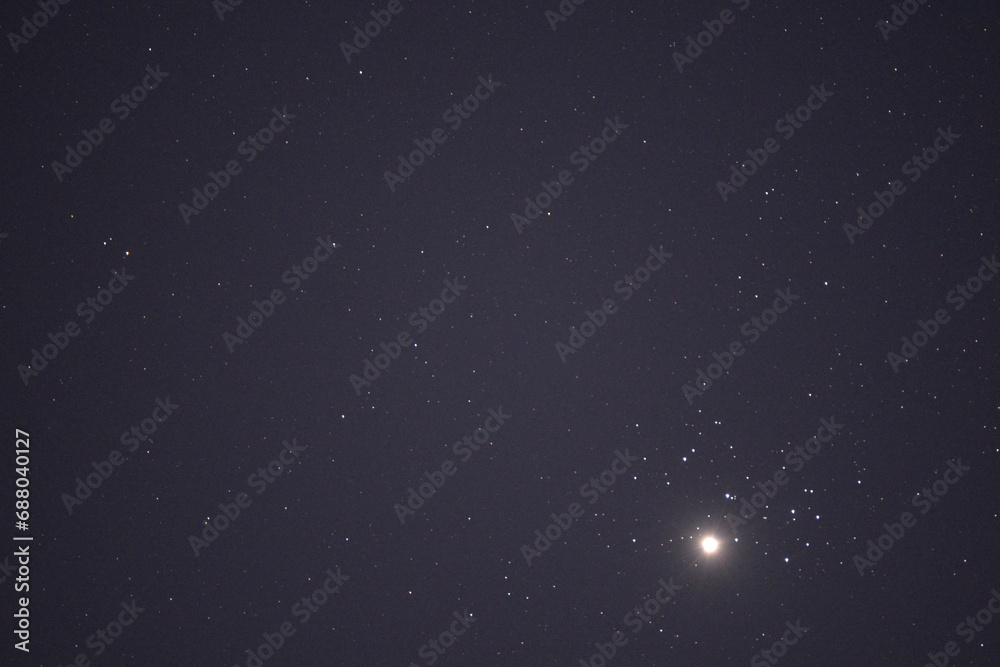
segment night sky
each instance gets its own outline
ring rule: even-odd
[[[0,9],[4,209],[0,225],[4,382],[2,665],[373,666],[1000,665],[999,340],[998,6],[989,2],[802,2],[472,1],[88,3],[68,0],[14,0]]]

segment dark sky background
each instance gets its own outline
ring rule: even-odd
[[[986,2],[915,2],[899,30],[879,30],[895,7],[887,2],[585,2],[551,28],[549,2],[388,3],[281,3],[69,3],[25,29],[39,4],[18,0],[0,10],[4,140],[2,229],[4,406],[3,535],[32,536],[3,549],[3,653],[11,665],[254,665],[262,643],[266,665],[600,665],[621,631],[610,665],[924,665],[935,655],[955,665],[1000,665],[1000,633],[987,604],[998,589],[998,293],[998,7]],[[15,525],[16,428],[29,433],[30,520]],[[565,169],[572,182],[520,233],[512,219]],[[777,149],[725,202],[717,185],[766,144]],[[609,298],[615,311],[564,362],[557,350]],[[384,176],[439,128],[434,153],[391,189]],[[395,507],[444,465],[452,474],[402,523]],[[231,160],[234,176],[196,216],[180,211]],[[901,193],[863,234],[844,230],[895,182]],[[276,288],[283,299],[242,343],[226,341]],[[30,653],[14,650],[15,597],[29,597]],[[943,322],[908,361],[889,358],[938,311]],[[392,20],[347,60],[343,48],[374,12]],[[804,466],[794,458],[823,421],[842,426]],[[65,156],[106,119],[115,126],[78,164]],[[679,70],[676,58],[707,25],[724,30]],[[675,592],[639,625],[632,610],[655,595],[663,579]],[[30,548],[29,592],[16,592],[16,548]],[[279,457],[286,441],[298,450],[269,482],[257,471]],[[721,377],[710,365],[736,340],[744,349]],[[733,532],[759,483],[773,494]],[[922,172],[911,166],[936,141],[948,149]],[[788,294],[793,306],[770,320],[776,289]],[[547,528],[574,503],[580,508],[568,529]],[[898,540],[884,534],[905,512],[913,519]],[[384,368],[356,392],[367,359]],[[377,357],[403,331],[416,343]],[[455,444],[485,425],[478,451]],[[717,377],[699,396],[691,392],[701,371]],[[264,639],[294,629],[271,656]],[[250,500],[231,521],[222,512],[238,498]],[[326,600],[327,570],[344,575]],[[438,310],[448,280],[459,296]],[[701,548],[709,534],[720,540],[715,554]],[[789,134],[784,116],[808,119]]]

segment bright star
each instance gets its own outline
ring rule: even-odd
[[[719,544],[718,540],[710,536],[703,539],[701,543],[703,549],[706,554],[713,554],[718,550]]]

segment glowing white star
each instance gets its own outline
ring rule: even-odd
[[[701,543],[703,549],[706,554],[712,554],[716,552],[719,548],[719,544],[718,540],[710,536],[703,539]]]

